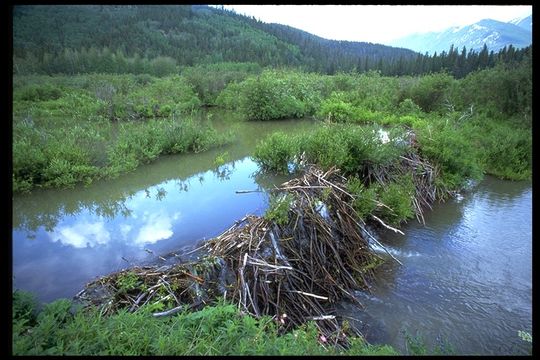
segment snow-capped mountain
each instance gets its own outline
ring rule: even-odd
[[[520,27],[521,27],[526,30],[531,31],[532,31],[532,15],[529,15],[529,16],[517,18],[510,21],[510,23],[511,23]]]
[[[408,48],[423,53],[427,52],[431,54],[435,52],[448,51],[451,45],[460,50],[465,46],[467,50],[481,50],[486,43],[488,50],[497,51],[510,44],[516,48],[526,47],[532,43],[532,16],[511,20],[515,23],[510,22],[506,23],[490,19],[485,19],[471,25],[450,28],[441,32],[434,32],[418,34],[413,34],[391,42],[389,45],[399,47]]]

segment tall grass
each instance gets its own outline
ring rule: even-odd
[[[69,77],[56,77],[32,76],[16,78],[14,93],[13,142],[13,191],[18,192],[28,191],[36,187],[71,187],[78,183],[89,183],[98,178],[114,176],[133,170],[141,164],[147,163],[164,154],[169,154],[204,151],[212,147],[220,146],[231,139],[230,134],[219,134],[207,123],[198,122],[192,119],[191,112],[200,106],[200,102],[189,85],[182,78],[175,76],[157,79],[150,76],[106,75],[89,75]]]
[[[46,305],[40,310],[36,310],[36,301],[27,293],[16,291],[13,295],[13,335],[12,342],[14,355],[226,355],[392,355],[397,354],[393,347],[382,345],[373,346],[368,344],[361,338],[351,338],[351,346],[345,350],[334,347],[321,341],[315,325],[308,324],[289,333],[281,334],[276,321],[269,317],[257,319],[239,313],[237,307],[232,304],[222,301],[195,312],[183,312],[167,318],[155,318],[151,315],[152,307],[147,305],[135,313],[121,311],[109,317],[101,316],[96,309],[75,311],[72,303],[65,298]]]

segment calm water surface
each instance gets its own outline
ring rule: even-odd
[[[213,117],[214,126],[222,132],[234,128],[236,136],[233,144],[202,153],[163,157],[115,180],[99,181],[87,187],[77,185],[76,189],[35,191],[31,194],[16,196],[13,201],[13,287],[34,292],[43,301],[47,302],[62,297],[71,298],[88,282],[96,277],[134,265],[158,261],[158,256],[192,247],[201,240],[216,236],[247,214],[261,215],[267,207],[267,194],[263,191],[237,195],[236,190],[263,190],[288,179],[282,176],[261,176],[257,174],[258,168],[248,155],[252,152],[257,141],[273,131],[295,132],[308,131],[316,126],[312,120],[294,120],[238,123],[217,113]],[[218,167],[214,164],[216,157],[226,152],[230,162]]]

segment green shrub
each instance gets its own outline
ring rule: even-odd
[[[532,171],[532,132],[528,129],[516,126],[508,122],[500,120],[499,121],[489,120],[482,116],[478,116],[469,123],[465,127],[469,142],[480,149],[478,156],[485,172],[504,178],[516,180],[526,179],[530,178]]]
[[[201,106],[201,102],[189,84],[182,78],[176,75],[160,79],[138,89],[129,94],[124,101],[127,103],[127,113],[134,118],[144,118],[167,117],[173,114],[183,114],[190,113]]]
[[[398,114],[403,115],[418,115],[422,113],[422,109],[411,99],[407,98],[408,99],[405,99],[399,104],[398,109]]]
[[[37,101],[56,100],[62,96],[62,90],[54,85],[47,83],[42,84],[34,84],[23,87],[14,91],[13,96],[14,100],[31,101]]]
[[[458,86],[453,87],[451,97],[456,106],[457,110],[463,111],[473,105],[478,112],[482,112],[492,119],[499,119],[503,120],[515,116],[521,120],[519,124],[528,127],[531,125],[529,121],[532,109],[532,93],[533,89],[532,80],[532,65],[529,61],[525,61],[515,66],[505,66],[501,64],[492,68],[479,71],[469,74],[456,85]]]
[[[250,78],[246,80],[244,85],[245,93],[245,99],[242,105],[242,110],[248,120],[271,120],[292,117],[301,117],[305,115],[303,103],[287,91],[287,83],[282,79],[277,78],[270,73],[266,72],[256,78]]]
[[[287,172],[290,163],[297,159],[303,158],[309,163],[316,164],[324,168],[335,166],[339,168],[347,175],[363,174],[366,167],[373,166],[385,166],[399,158],[406,148],[399,146],[395,140],[384,144],[378,139],[378,127],[361,127],[349,124],[327,124],[311,132],[295,135],[286,135],[282,133],[274,134],[260,142],[257,146],[253,156],[256,162],[266,171]]]
[[[436,110],[440,110],[444,101],[448,95],[447,93],[455,80],[449,75],[444,73],[427,75],[420,77],[414,85],[410,89],[410,99],[416,104],[425,112],[431,112]]]
[[[386,185],[378,187],[379,201],[381,202],[390,208],[382,207],[377,208],[376,213],[391,225],[397,226],[402,222],[414,217],[414,211],[412,201],[414,197],[415,193],[414,185],[410,176],[403,176],[396,181]]]
[[[244,83],[231,82],[220,92],[215,101],[216,105],[223,107],[227,109],[235,110],[239,110],[243,103],[244,89]]]
[[[300,134],[292,141],[297,144],[297,156],[303,153],[308,163],[317,164],[325,169],[335,165],[342,169],[348,158],[347,139],[351,134],[347,134],[346,131],[339,131],[345,127],[329,124],[319,128],[308,134]]]
[[[253,63],[216,63],[212,64],[200,64],[194,67],[186,68],[182,71],[182,75],[193,88],[204,105],[214,105],[218,103],[216,99],[229,84],[234,83],[238,83],[242,81],[250,75],[259,74],[262,70],[259,64]],[[234,97],[239,97],[237,92]]]
[[[264,171],[273,171],[279,173],[289,173],[289,164],[293,159],[296,152],[295,144],[289,136],[281,132],[275,132],[257,144],[253,157],[254,159]]]
[[[189,119],[176,119],[180,113],[196,109],[201,104],[185,81],[177,77],[158,79],[141,88],[131,76],[94,75],[81,77],[54,77],[50,82],[56,86],[61,84],[67,89],[59,99],[27,102],[14,100],[13,135],[13,191],[26,192],[36,186],[51,187],[70,187],[78,183],[88,184],[95,179],[110,175],[115,176],[122,172],[133,170],[140,164],[151,161],[161,154],[166,154],[203,151],[213,146],[219,146],[230,140],[230,133],[219,134],[208,125],[201,125]],[[152,118],[163,118],[158,121],[120,123],[114,127],[108,119],[124,120],[133,118],[134,104],[125,104],[126,98],[135,100],[140,99],[140,111]],[[44,76],[27,80],[40,82]],[[148,106],[144,106],[145,99],[150,99]]]
[[[343,123],[353,121],[355,117],[355,110],[353,106],[349,103],[345,102],[343,98],[339,93],[332,93],[331,98],[322,101],[319,111],[317,113],[318,117],[332,122]]]
[[[467,140],[467,136],[464,131],[460,131],[448,125],[438,125],[434,127],[428,127],[421,129],[417,132],[417,137],[420,148],[420,152],[432,163],[440,167],[441,171],[441,176],[438,181],[442,188],[449,189],[458,189],[462,187],[468,179],[480,179],[482,175],[482,169],[478,161],[479,157],[478,153],[482,149],[475,148],[473,144]]]
[[[178,72],[177,63],[176,65],[176,60],[170,57],[164,56],[159,56],[154,58],[150,63],[151,74],[158,77],[161,77],[173,74]]]
[[[217,97],[217,103],[230,108],[237,107],[245,119],[262,121],[286,118],[298,118],[314,114],[318,108],[320,101],[322,88],[320,79],[317,75],[307,74],[291,71],[266,70],[257,76],[248,78],[238,85],[232,83]],[[240,100],[234,100],[235,95]]]
[[[376,207],[377,192],[375,188],[366,188],[359,178],[354,176],[348,177],[347,186],[347,191],[355,197],[353,202],[353,206],[358,215],[361,219],[365,219],[368,215],[372,214]]]

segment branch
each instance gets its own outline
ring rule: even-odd
[[[378,221],[385,227],[389,229],[395,231],[393,232],[399,233],[403,235],[406,235],[403,232],[398,229],[392,227],[384,223],[381,219],[374,215],[371,215],[374,219]]]

